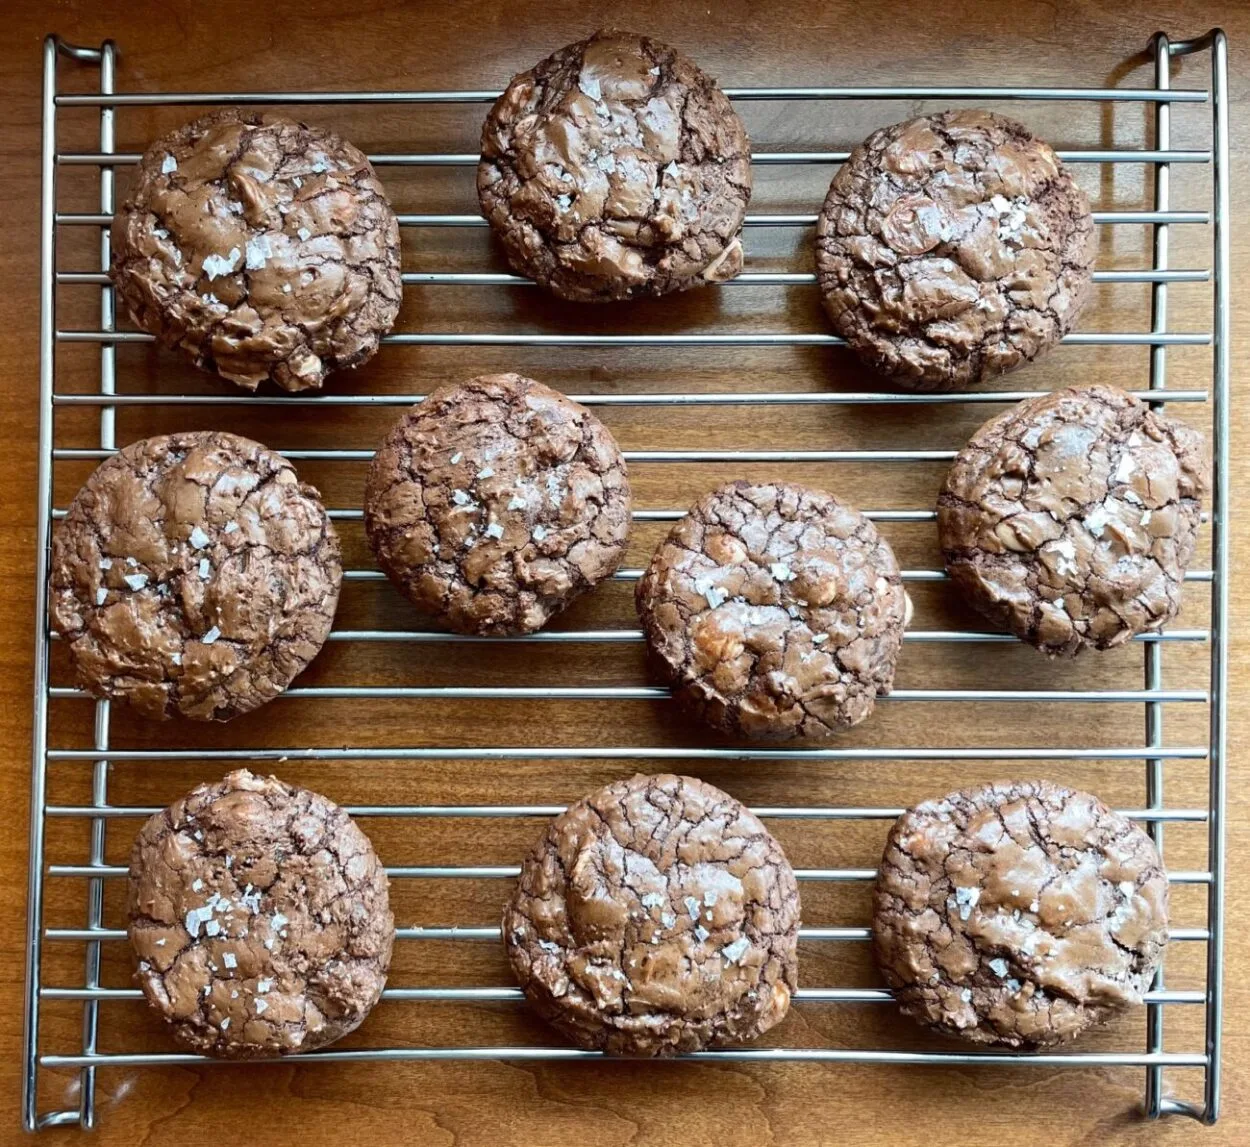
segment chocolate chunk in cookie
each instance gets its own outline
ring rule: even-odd
[[[1069,389],[1021,403],[984,424],[956,457],[938,499],[938,527],[946,564],[955,585],[991,620],[1049,654],[1072,656],[1087,647],[1107,649],[1171,621],[1181,608],[1184,573],[1194,551],[1209,468],[1202,435],[1114,387],[1094,386]]]
[[[295,1054],[327,1045],[360,1026],[381,995],[390,963],[394,933],[387,878],[368,838],[340,807],[316,793],[241,770],[216,783],[201,785],[147,821],[134,842],[129,872],[129,937],[138,961],[137,979],[147,999],[162,1014],[176,1040],[190,1051],[229,1059]]]
[[[1094,222],[1085,196],[1052,149],[1013,120],[981,110],[962,110],[921,117],[877,131],[855,150],[833,179],[817,227],[817,270],[825,308],[834,326],[865,363],[911,390],[948,390],[981,382],[1031,361],[1070,331],[1088,293],[1095,253]]]
[[[877,694],[889,692],[910,606],[892,550],[863,515],[823,491],[787,484],[754,484],[738,480],[715,490],[696,503],[657,550],[637,589],[637,607],[655,663],[688,709],[715,729],[758,740],[820,738],[863,721],[873,710]]]
[[[1030,1048],[1058,1044],[1142,1001],[1167,942],[1168,882],[1159,855],[1146,833],[1090,795],[1044,781],[1016,781],[985,785],[922,803],[903,815],[890,832],[875,891],[873,938],[876,961],[904,1013],[937,1031],[979,1043]]]
[[[315,489],[299,481],[289,461],[257,443],[225,432],[185,432],[135,442],[101,464],[74,498],[53,539],[50,572],[50,621],[66,642],[80,685],[97,697],[126,702],[146,716],[223,721],[248,712],[279,695],[318,653],[330,630],[337,603],[342,571],[338,538]]]
[[[630,490],[624,461],[610,433],[588,410],[538,382],[513,374],[500,373],[438,388],[401,418],[378,449],[369,471],[365,494],[365,526],[379,564],[412,602],[457,632],[475,634],[530,633],[618,568],[630,524]]]
[[[365,154],[331,132],[276,116],[225,110],[183,126],[152,145],[140,161],[137,184],[114,217],[111,276],[135,323],[171,348],[182,348],[196,364],[253,391],[267,378],[289,392],[320,387],[329,371],[360,365],[377,351],[382,334],[393,326],[401,302],[400,245],[397,219]]]
[[[477,181],[480,203],[513,268],[566,300],[588,302],[652,296],[735,277],[742,268],[741,230],[751,187],[749,144],[744,126],[715,82],[683,55],[663,43],[628,32],[601,31],[586,40],[566,46],[513,80],[490,111],[484,126]]]
[[[509,960],[527,996],[540,1013],[578,1045],[618,1055],[665,1056],[754,1039],[784,1018],[797,983],[798,890],[793,872],[778,843],[751,812],[722,791],[692,777],[636,775],[583,798],[554,820],[522,867],[518,884],[504,911],[502,929]]]

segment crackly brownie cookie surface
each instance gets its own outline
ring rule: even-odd
[[[400,419],[379,448],[370,468],[365,495],[365,525],[381,567],[419,608],[460,633],[511,634],[532,632],[616,569],[622,556],[630,522],[630,490],[624,460],[610,433],[590,411],[540,383],[515,374],[500,373],[438,388]]]
[[[1112,386],[1071,388],[1021,403],[983,425],[954,460],[938,500],[938,527],[946,565],[955,584],[982,614],[1051,655],[1072,655],[1087,647],[1107,649],[1169,622],[1180,610],[1185,572],[1194,551],[1209,468],[1202,435]]]
[[[143,156],[134,188],[115,216],[112,233],[112,280],[136,323],[167,346],[180,348],[199,365],[251,390],[267,379],[290,392],[319,387],[331,370],[359,365],[376,353],[381,336],[393,325],[401,302],[400,245],[397,220],[369,161],[359,150],[331,132],[280,117],[226,110],[185,125],[154,143]]]
[[[1044,781],[1017,781],[981,786],[922,803],[902,816],[890,833],[875,890],[873,936],[876,960],[904,1013],[941,1032],[984,1044],[1034,1048],[1059,1043],[1141,1001],[1167,942],[1168,882],[1157,851],[1146,833],[1092,796]]]
[[[792,870],[777,842],[751,812],[725,793],[693,777],[640,775],[615,783],[575,803],[552,822],[525,864],[503,917],[503,935],[513,970],[535,1008],[578,1045],[620,1055],[667,1056],[756,1038],[784,1018],[797,983],[798,888]]]
[[[863,721],[872,712],[878,694],[889,692],[910,606],[892,550],[863,515],[825,492],[791,484],[754,484],[740,480],[718,488],[697,502],[659,547],[637,588],[637,608],[655,662],[687,709],[718,730],[759,740],[816,739]]]
[[[1094,225],[1086,197],[1052,149],[1013,120],[988,112],[968,109],[922,117],[879,130],[856,149],[834,177],[817,224],[817,270],[825,308],[836,329],[867,364],[913,390],[945,390],[979,383],[1033,360],[1070,330],[1088,293],[1094,258]]]
[[[299,481],[288,460],[255,442],[228,433],[207,431],[156,437],[135,442],[101,464],[74,498],[53,539],[50,581],[50,620],[66,642],[80,685],[98,697],[124,701],[146,716],[225,720],[250,711],[280,694],[317,654],[328,635],[337,604],[342,571],[338,538],[315,489]]]
[[[563,48],[513,80],[491,110],[483,129],[477,189],[483,210],[514,268],[569,301],[603,301],[660,294],[734,277],[742,269],[741,229],[751,186],[749,143],[743,124],[716,83],[681,53],[655,40],[627,32],[605,31]]]
[[[389,969],[394,932],[387,878],[368,838],[338,806],[316,793],[240,769],[216,783],[201,785],[146,822],[133,847],[129,873],[129,937],[138,961],[137,979],[148,1001],[162,1014],[177,1041],[194,1052],[228,1058],[247,1058],[298,1053],[326,1045],[357,1028],[380,997]]]

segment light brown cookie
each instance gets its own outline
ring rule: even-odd
[[[902,816],[890,832],[874,895],[873,943],[876,960],[902,1011],[932,1029],[978,1043],[1034,1048],[1060,1043],[1138,1003],[1148,988],[1167,941],[1168,881],[1156,849],[1146,833],[1092,796],[1044,781],[1013,781],[981,786],[922,803]]]
[[[137,979],[148,1001],[161,1013],[176,1041],[194,1052],[230,1059],[293,1054],[325,1046],[358,1027],[381,996],[390,962],[394,932],[386,875],[367,837],[339,807],[318,794],[240,769],[216,783],[201,785],[146,822],[135,841],[129,871],[129,937],[138,961]]]
[[[800,908],[797,881],[779,845],[752,813],[722,791],[692,777],[640,775],[614,783],[576,803],[552,822],[526,863],[503,915],[503,938],[516,976],[536,1010],[577,1044],[619,1055],[663,1056],[751,1040],[783,1019],[797,985],[797,941]]]
[[[658,295],[736,276],[742,267],[741,229],[751,188],[749,143],[743,124],[713,80],[678,51],[653,39],[626,32],[606,30],[561,49],[512,81],[491,110],[484,126],[477,182],[481,207],[515,270],[571,301],[605,301]]]
[[[279,695],[318,653],[329,634],[338,599],[342,570],[338,537],[315,489],[299,480],[287,459],[255,442],[226,432],[202,431],[156,437],[135,442],[101,464],[74,498],[53,538],[50,573],[51,624],[65,640],[80,685],[97,697],[124,701],[149,718],[176,716],[224,721],[250,711]]]
[[[718,730],[759,740],[819,739],[865,720],[873,710],[878,694],[889,693],[910,605],[891,549],[863,515],[825,492],[791,484],[755,484],[739,480],[716,489],[698,501],[659,547],[636,589],[637,607],[655,664],[680,701],[700,719]]]
[[[904,386],[921,391],[946,390],[980,383],[1035,359],[1071,329],[1089,292],[1095,251],[1094,225],[1086,197],[1054,151],[1017,122],[987,111],[966,109],[921,117],[880,130],[855,149],[834,178],[818,220],[816,262],[824,306],[837,331],[866,364]]]
[[[956,587],[989,619],[1049,654],[1071,656],[1088,647],[1107,649],[1167,623],[1180,611],[1185,571],[1194,551],[1208,479],[1207,449],[1200,434],[1113,386],[1071,388],[1021,403],[984,424],[956,457],[938,500],[938,529],[948,571]]]
[[[365,154],[330,131],[278,117],[227,109],[187,124],[152,144],[139,163],[137,183],[116,214],[113,225],[111,277],[134,322],[169,347],[182,349],[197,364],[251,390],[267,379],[289,392],[320,387],[330,371],[359,365],[372,356],[396,318],[401,301],[400,244],[397,219]]]
[[[630,524],[630,489],[624,460],[612,436],[590,411],[540,383],[515,374],[500,373],[438,388],[401,418],[379,448],[370,467],[365,492],[365,524],[373,551],[390,578],[418,608],[458,632],[482,634],[532,633],[618,567]]]

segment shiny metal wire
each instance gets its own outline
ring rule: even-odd
[[[1153,37],[1154,87],[1144,89],[980,87],[808,88],[726,89],[734,100],[1084,101],[1144,104],[1154,110],[1153,148],[1062,151],[1069,163],[1146,164],[1155,174],[1152,210],[1096,212],[1099,226],[1152,226],[1155,256],[1149,269],[1096,271],[1095,281],[1150,284],[1150,330],[1073,334],[1065,341],[1079,346],[1146,346],[1150,354],[1149,386],[1138,395],[1153,403],[1212,403],[1216,481],[1211,515],[1212,568],[1190,572],[1189,580],[1211,585],[1210,627],[1143,635],[1144,688],[1105,690],[912,689],[895,691],[889,701],[1108,702],[1143,705],[1145,744],[1092,748],[991,747],[760,749],[648,747],[323,747],[127,750],[111,746],[108,702],[96,702],[93,747],[71,750],[49,744],[49,700],[86,698],[76,690],[48,685],[50,635],[44,611],[50,524],[64,513],[51,502],[55,463],[103,458],[115,450],[114,412],[128,405],[408,405],[422,395],[327,395],[116,394],[115,348],[150,336],[117,329],[107,272],[114,170],[139,158],[113,149],[117,108],[180,105],[482,104],[495,99],[494,91],[229,92],[115,93],[115,46],[79,47],[49,36],[44,45],[40,306],[40,397],[34,707],[25,1016],[24,1123],[27,1129],[95,1122],[95,1073],[103,1068],[201,1063],[200,1057],[174,1053],[119,1054],[98,1049],[102,1007],[139,997],[138,991],[100,986],[101,945],[124,940],[124,932],[103,924],[103,885],[125,871],[104,861],[108,824],[150,815],[154,808],[112,805],[108,792],[108,762],[248,761],[459,760],[734,760],[769,761],[1110,760],[1145,766],[1146,805],[1124,812],[1145,822],[1161,846],[1166,824],[1205,823],[1209,838],[1206,868],[1169,873],[1172,883],[1206,887],[1205,921],[1172,929],[1172,939],[1206,944],[1206,988],[1168,990],[1160,973],[1147,998],[1147,1040],[1144,1052],[1043,1054],[760,1048],[704,1052],[692,1058],[713,1061],[984,1065],[1145,1068],[1147,1115],[1182,1114],[1210,1123],[1218,1114],[1222,993],[1228,621],[1229,255],[1227,43],[1218,29],[1190,42]],[[790,332],[581,335],[473,332],[392,334],[390,345],[704,348],[830,346],[841,341],[826,332]],[[1005,403],[1033,396],[1036,391],[935,394],[880,392],[575,395],[586,404],[632,406]],[[667,692],[650,686],[551,687],[298,687],[292,697],[657,700]],[[630,462],[943,462],[951,450],[745,451],[630,451]],[[441,1059],[570,1060],[596,1058],[596,1053],[548,1047],[420,1047],[322,1051],[302,1058],[304,1063]],[[423,818],[549,817],[562,806],[349,806],[353,816]],[[49,1054],[40,1048],[40,1004],[45,1000],[83,1003],[81,1051]],[[1211,676],[1206,688],[1163,688],[1160,656],[1165,643],[1207,643]],[[1209,281],[1215,294],[1209,331],[1168,331],[1168,285]],[[97,394],[57,393],[55,354],[60,343],[97,345],[100,368]],[[44,926],[44,879],[85,879],[89,891],[84,928]],[[1204,808],[1167,808],[1164,764],[1180,759],[1208,762],[1209,800]],[[384,996],[390,1002],[477,1001],[515,1003],[522,997],[514,987],[391,987]],[[43,837],[49,819],[79,819],[91,825],[86,864],[46,863]],[[1175,164],[1210,164],[1215,189],[1209,209],[1175,209],[1170,202],[1170,171]],[[1168,347],[1213,347],[1209,390],[1167,389]],[[1206,745],[1167,745],[1163,727],[1164,703],[1206,704],[1211,724]],[[100,228],[100,269],[57,270],[55,238],[60,227]],[[1164,1011],[1175,1004],[1204,1007],[1206,1040],[1199,1051],[1164,1052]],[[1213,267],[1175,269],[1168,262],[1168,228],[1181,225],[1212,228]],[[99,211],[59,211],[56,172],[65,165],[99,170]],[[99,329],[58,330],[55,310],[59,288],[100,287]],[[1171,106],[1207,103],[1212,115],[1211,148],[1182,150],[1171,147]],[[99,151],[63,152],[58,149],[57,112],[64,108],[99,109]],[[91,765],[91,804],[48,804],[47,769],[66,761]],[[533,285],[518,275],[489,272],[408,272],[405,285],[513,289]],[[56,448],[53,430],[57,407],[99,408],[98,446]],[[84,945],[82,985],[44,985],[40,960],[44,941]],[[894,818],[900,808],[770,807],[755,810],[765,819],[827,821]],[[82,1087],[76,1109],[39,1111],[39,1072],[51,1068],[77,1069]],[[332,642],[489,643],[493,640],[434,632],[337,629]],[[387,869],[393,879],[511,879],[517,868],[400,866]],[[399,927],[403,942],[498,941],[497,926]],[[1171,89],[1168,64],[1174,57],[1210,53],[1211,89]],[[886,1003],[891,993],[881,989],[808,988],[795,997],[801,1005]],[[641,642],[636,628],[537,633],[521,640],[543,643]],[[1201,1104],[1165,1097],[1163,1072],[1174,1067],[1200,1068],[1205,1079]],[[99,93],[59,93],[58,57],[99,68]],[[475,165],[473,153],[375,154],[376,164],[421,167]],[[405,214],[399,223],[411,228],[484,227],[477,214]],[[906,634],[908,642],[1007,642],[1005,634],[920,629]],[[755,164],[838,164],[846,152],[761,152]],[[812,273],[746,273],[725,287],[811,285]],[[810,927],[800,930],[807,942],[866,942],[868,927]],[[872,869],[799,870],[801,881],[864,882],[875,877]],[[748,215],[748,228],[811,227],[815,214]],[[287,450],[294,459],[367,461],[368,449]],[[930,522],[931,509],[871,511],[876,521]],[[643,510],[636,521],[674,521],[680,510]],[[907,581],[942,582],[941,570],[908,570]],[[378,570],[347,570],[352,580],[380,579]],[[332,516],[355,520],[360,510],[340,509]],[[636,580],[640,570],[622,570],[619,580]]]

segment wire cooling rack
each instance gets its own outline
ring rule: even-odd
[[[1210,567],[1189,573],[1204,626],[1144,636],[1127,651],[1144,688],[899,688],[881,708],[893,711],[897,702],[1019,702],[1055,707],[1108,701],[1119,706],[1143,706],[1146,735],[1140,744],[1085,742],[1006,747],[991,737],[987,744],[839,743],[810,751],[673,744],[504,744],[512,730],[504,721],[489,730],[493,744],[425,744],[411,730],[421,728],[415,713],[385,745],[236,746],[230,733],[199,748],[185,746],[194,735],[178,723],[143,736],[121,734],[107,702],[95,702],[93,723],[59,715],[91,703],[69,685],[56,685],[56,644],[46,622],[49,534],[80,474],[117,446],[117,417],[134,408],[282,407],[298,431],[314,424],[294,419],[316,406],[318,418],[345,418],[352,407],[398,407],[420,398],[416,393],[345,393],[332,385],[323,395],[247,395],[204,383],[198,393],[170,392],[138,367],[127,381],[117,361],[124,344],[150,341],[149,336],[117,328],[109,285],[107,227],[114,207],[114,170],[139,158],[114,149],[116,109],[205,105],[423,106],[490,103],[494,91],[116,93],[116,49],[77,47],[50,36],[44,45],[40,402],[36,653],[25,1012],[25,1125],[29,1129],[95,1122],[97,1072],[200,1062],[157,1041],[154,1051],[106,1047],[108,1010],[140,996],[131,986],[105,987],[101,969],[117,963],[125,984],[124,932],[118,905],[107,893],[126,871],[120,862],[131,833],[107,832],[112,821],[131,826],[157,805],[119,798],[114,769],[147,770],[154,777],[187,762],[216,777],[225,766],[214,762],[248,761],[289,769],[314,761],[350,793],[372,761],[410,768],[426,760],[451,770],[461,761],[503,769],[524,761],[549,767],[565,799],[592,786],[563,774],[576,764],[609,762],[664,768],[665,761],[718,770],[720,763],[809,770],[785,774],[808,795],[801,779],[820,767],[888,771],[871,762],[1137,762],[1144,766],[1145,802],[1129,803],[1162,847],[1164,824],[1202,832],[1199,868],[1170,871],[1178,919],[1172,948],[1204,951],[1191,989],[1166,988],[1161,971],[1146,1002],[1144,1047],[1125,1050],[1118,1032],[1107,1048],[1048,1054],[975,1054],[948,1045],[881,1046],[896,1041],[858,1019],[841,1037],[814,1046],[765,1046],[704,1052],[705,1060],[1144,1068],[1146,1115],[1183,1114],[1210,1123],[1218,1116],[1224,856],[1229,388],[1227,40],[1219,30],[1183,43],[1156,34],[1149,46],[1155,85],[1146,88],[757,88],[728,91],[739,106],[763,101],[819,101],[841,110],[868,101],[1095,101],[1109,112],[1139,104],[1151,121],[1153,147],[1060,152],[1111,177],[1126,170],[1144,171],[1151,209],[1096,212],[1098,224],[1146,228],[1152,255],[1149,268],[1098,268],[1100,284],[1147,284],[1150,329],[1123,333],[1076,332],[1065,343],[1110,348],[1141,347],[1148,364],[1141,395],[1209,413],[1216,481],[1209,521]],[[979,420],[986,406],[1029,396],[1027,390],[921,395],[837,390],[623,392],[608,387],[574,396],[596,407],[641,410],[651,433],[682,409],[750,407],[752,417],[795,417],[811,407],[933,408],[935,418],[963,403]],[[550,701],[662,702],[666,691],[645,685],[298,684],[278,706],[298,700],[523,703],[537,713]],[[490,347],[821,347],[840,341],[828,334],[756,331],[608,334],[600,333],[392,333],[387,345]],[[372,1019],[354,1043],[304,1057],[303,1062],[505,1058],[514,1061],[594,1058],[528,1031],[530,1043],[502,1042],[499,1045],[457,1046],[457,1028],[438,1028],[442,1038],[371,1036]],[[792,450],[627,449],[625,457],[639,469],[650,462],[735,466],[852,463],[946,463],[954,450],[889,449]],[[372,830],[388,818],[400,826],[466,823],[462,838],[473,851],[484,826],[516,821],[529,835],[562,804],[346,803]],[[830,804],[755,804],[760,814],[793,833],[788,849],[825,860],[824,843],[864,823],[883,827],[902,807]],[[402,628],[346,627],[342,612],[329,646],[505,657],[494,642]],[[554,628],[521,642],[535,659],[546,648],[568,659],[580,649],[638,645],[637,628]],[[494,891],[517,871],[513,865],[427,865],[388,869],[397,891],[442,881],[481,881]],[[388,987],[379,1016],[391,1003],[513,1004],[521,998],[515,987]],[[435,949],[435,959],[468,940],[497,940],[498,927],[471,925],[399,927],[397,950]],[[1009,638],[966,628],[917,628],[907,634],[909,647],[986,647],[986,672],[996,672],[995,656],[1009,656]],[[1209,331],[1174,332],[1167,327],[1170,284],[1210,284]],[[1210,390],[1168,386],[1169,347],[1206,346],[1211,358]],[[874,987],[800,987],[796,1010],[814,1016],[822,1004],[847,1006],[889,1001],[889,993]],[[872,867],[800,867],[806,917],[821,888],[864,887]],[[517,276],[471,271],[407,271],[405,286],[524,287]],[[1180,809],[1165,803],[1164,766],[1197,761],[1206,805]],[[1169,230],[1182,223],[1208,232],[1210,267],[1174,268],[1169,262]],[[1188,151],[1172,147],[1173,105],[1205,105],[1210,111],[1208,146]],[[58,142],[58,119],[70,108],[98,110],[98,151],[68,151]],[[1174,209],[1170,197],[1174,165],[1208,165],[1210,205]],[[98,170],[98,211],[62,211],[57,184],[75,167]],[[1206,707],[1202,743],[1171,745],[1163,739],[1164,706]],[[804,926],[805,951],[863,951],[866,926]],[[476,214],[401,214],[401,225],[425,236],[486,225]],[[374,154],[379,167],[423,169],[472,166],[475,154]],[[727,299],[749,286],[790,287],[815,281],[804,271],[749,271],[716,290]],[[1175,57],[1210,55],[1210,89],[1172,89],[1169,64]],[[1190,671],[1206,678],[1185,688],[1164,688],[1164,649],[1198,649]],[[324,446],[301,449],[274,442],[303,467],[354,462],[370,452]],[[98,270],[58,264],[67,236],[99,235]],[[68,295],[98,285],[98,327],[68,329]],[[1165,1043],[1164,1014],[1173,1004],[1202,1008],[1203,1023],[1183,1030],[1184,1048]],[[98,92],[58,90],[61,56],[98,69]],[[842,162],[846,152],[758,152],[758,167]],[[57,367],[73,344],[91,344],[87,388],[69,386]],[[1165,1096],[1164,1070],[1197,1069],[1202,1075],[1200,1099]],[[72,856],[84,863],[49,862],[45,852],[55,825],[78,824]],[[53,891],[75,882],[80,927],[51,922]],[[810,227],[815,214],[748,214],[748,230]],[[70,1103],[40,1108],[40,1080],[71,1072]],[[929,507],[872,510],[870,516],[890,526],[933,522]],[[81,1043],[48,1022],[53,1007],[81,1008]],[[74,768],[87,795],[54,802],[52,786]],[[55,987],[47,982],[55,948],[59,968],[81,966],[81,983]],[[638,509],[638,529],[680,517],[679,510]],[[905,571],[905,580],[921,585],[945,580],[940,568]],[[383,581],[374,568],[349,569],[349,584]],[[357,509],[331,510],[349,528],[361,515]],[[932,795],[933,789],[908,781],[910,795]],[[638,569],[621,570],[617,581],[633,581]],[[905,1023],[898,1038],[921,1040]]]

